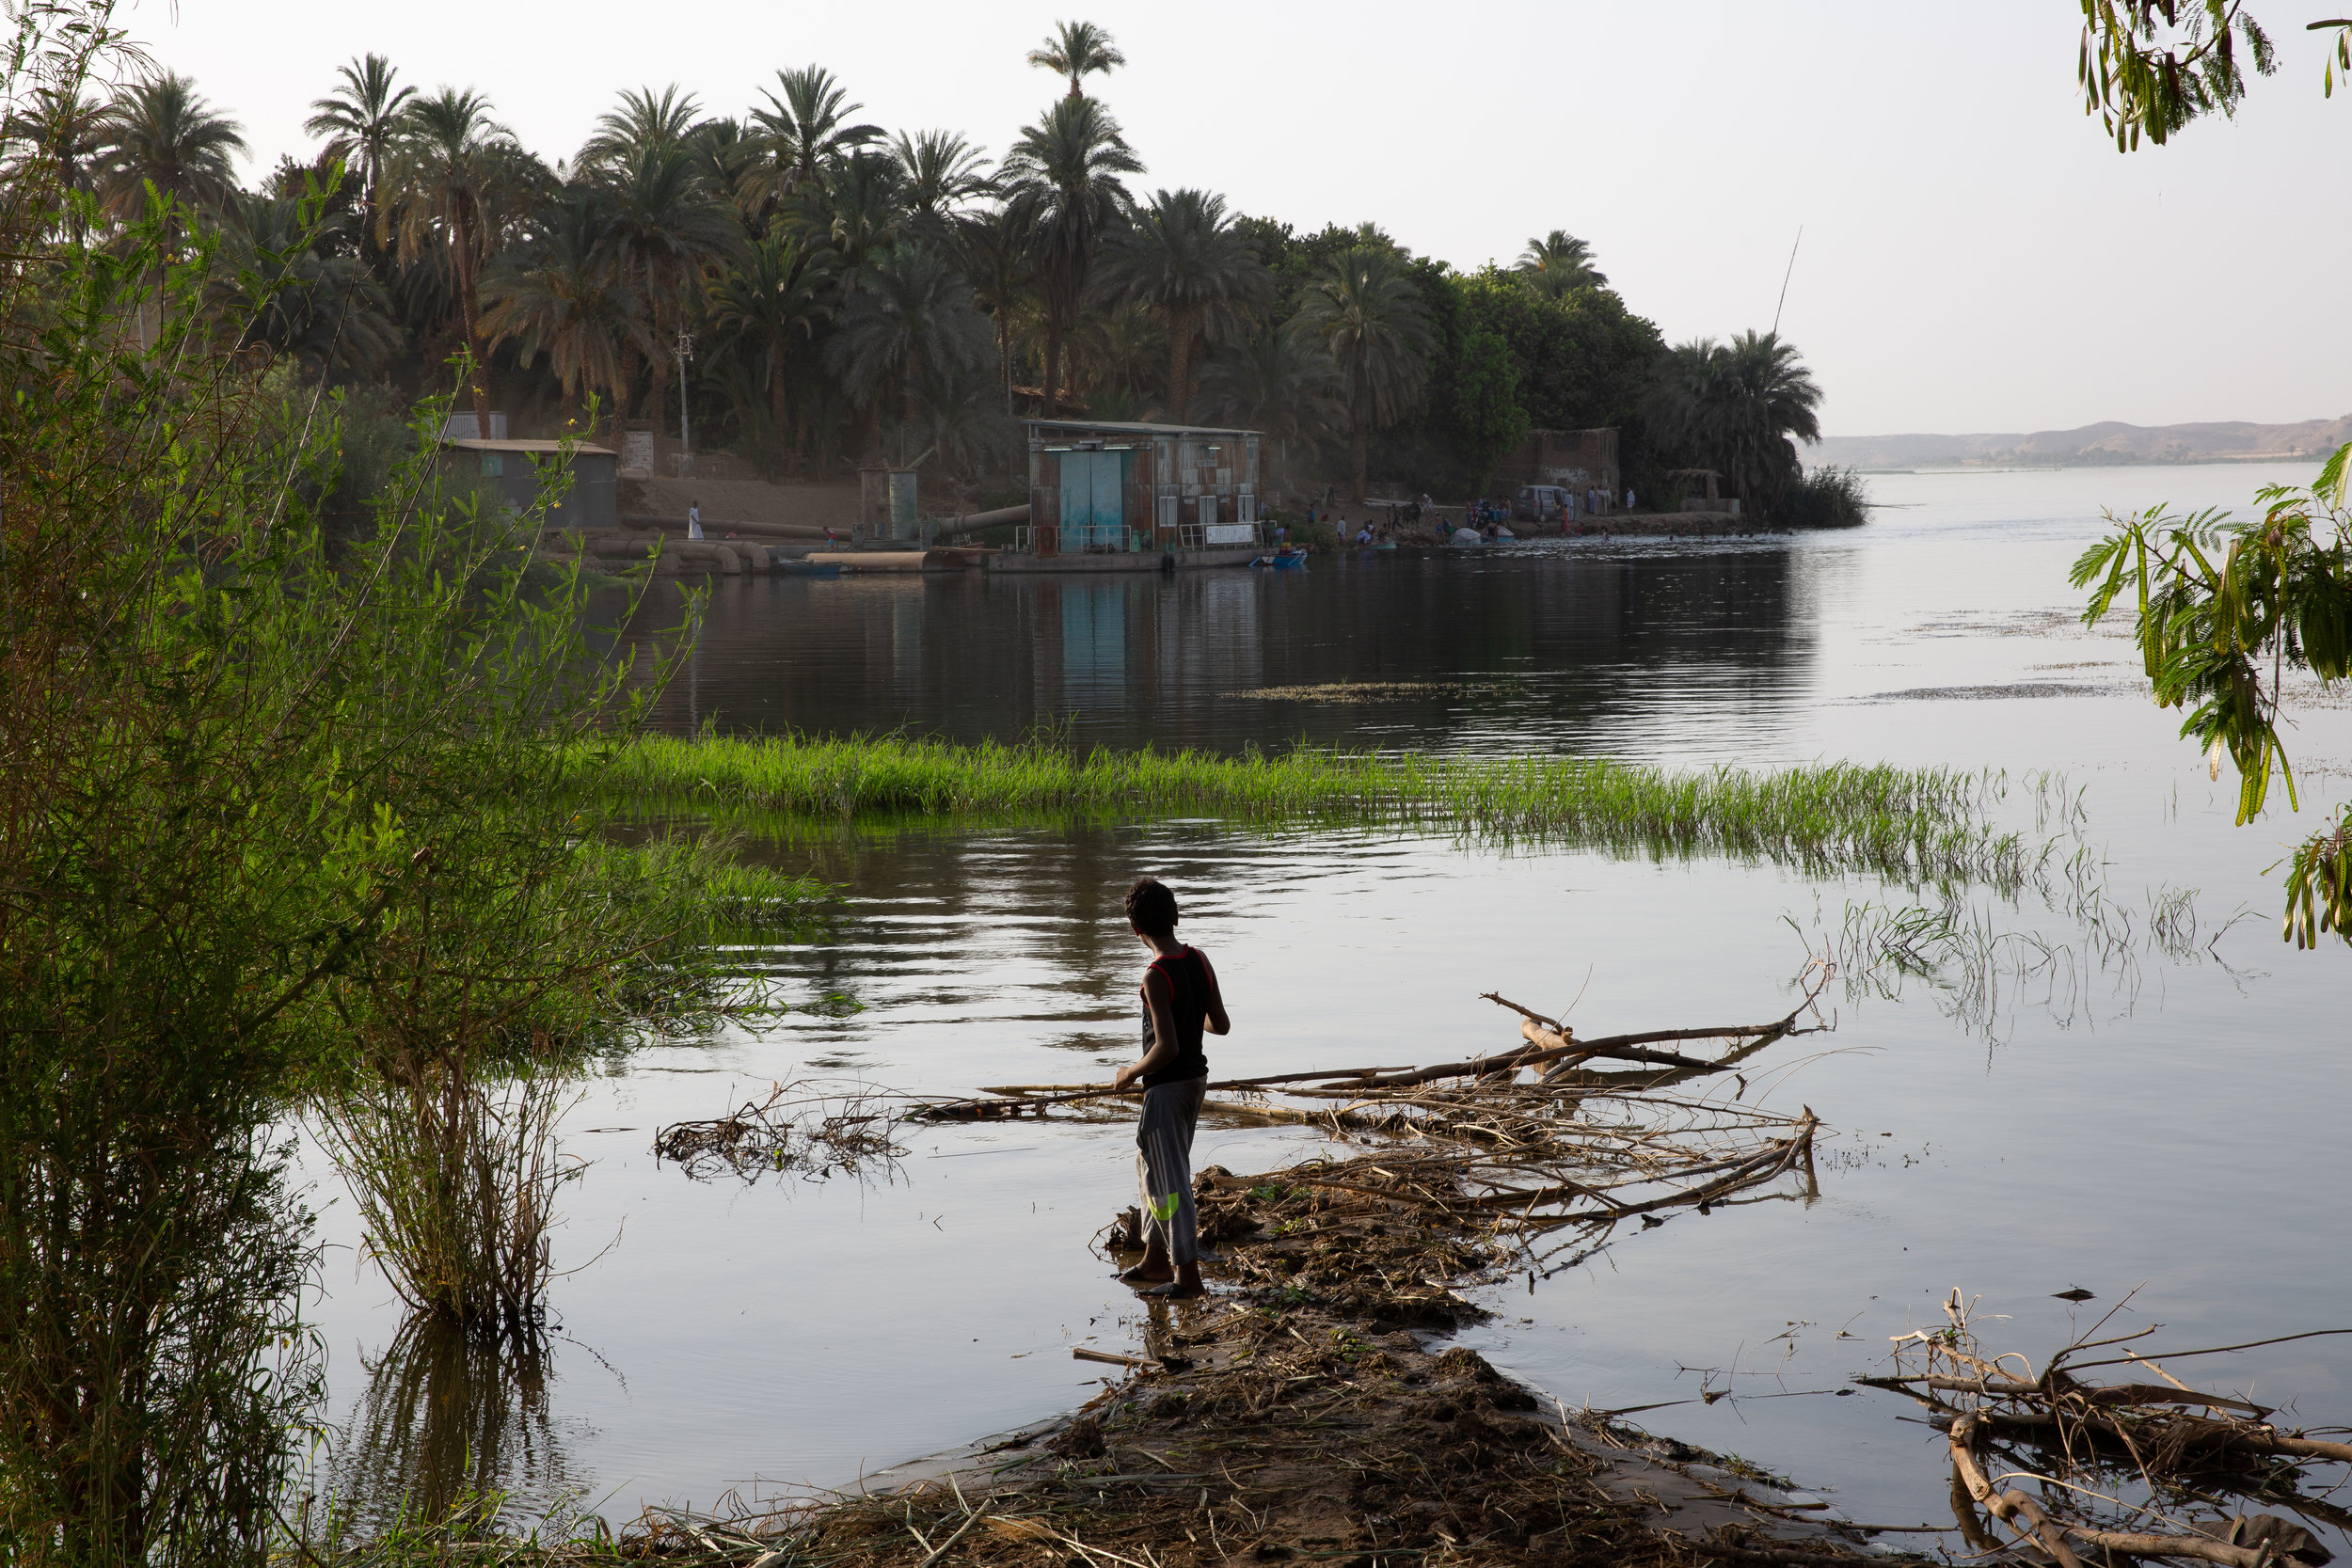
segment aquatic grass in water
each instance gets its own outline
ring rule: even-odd
[[[1766,860],[1820,874],[1862,868],[1908,882],[1967,879],[2011,886],[2034,871],[2040,852],[2020,835],[1993,829],[1985,812],[2006,790],[1996,773],[1835,763],[1770,769],[1731,768],[1682,770],[1564,756],[1486,757],[1338,751],[1310,747],[1226,757],[1193,752],[1073,750],[1047,742],[963,744],[902,737],[647,737],[573,752],[571,774],[582,788],[646,814],[862,821],[916,817],[977,826],[1045,816],[1138,818],[1204,816],[1246,822],[1383,824],[1589,845],[1654,855],[1720,854]]]

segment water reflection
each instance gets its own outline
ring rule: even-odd
[[[1487,557],[1344,557],[1317,561],[1310,572],[991,578],[981,574],[722,579],[713,585],[704,640],[681,678],[660,699],[656,722],[679,733],[710,721],[729,732],[905,730],[971,741],[1066,725],[1082,740],[1232,750],[1307,738],[1325,743],[1586,748],[1595,721],[1672,713],[1684,724],[1704,714],[1739,728],[1761,724],[1809,691],[1816,652],[1789,546],[1761,540],[1677,555],[1546,546]],[[1380,681],[1419,688],[1375,705],[1253,696],[1257,690]],[[644,625],[669,625],[675,586],[649,594]]]
[[[334,1458],[332,1495],[362,1535],[383,1530],[402,1519],[440,1520],[462,1504],[492,1496],[516,1496],[545,1503],[575,1492],[572,1460],[551,1410],[550,1392],[557,1382],[548,1346],[475,1335],[421,1314],[409,1318],[380,1355],[362,1359],[369,1378]]]

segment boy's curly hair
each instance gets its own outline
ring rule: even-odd
[[[1166,938],[1172,936],[1179,918],[1176,897],[1166,885],[1149,876],[1136,879],[1125,895],[1124,911],[1133,927],[1142,934]]]

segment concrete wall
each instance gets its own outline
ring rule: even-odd
[[[1496,469],[1496,483],[1508,485],[1550,484],[1579,491],[1596,486],[1621,495],[1622,487],[1618,455],[1618,433],[1614,427],[1576,431],[1534,430]]]

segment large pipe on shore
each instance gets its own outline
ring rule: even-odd
[[[935,537],[944,537],[1002,524],[1028,522],[1030,514],[1029,504],[1024,504],[980,513],[965,515],[947,520],[942,520],[935,529]]]
[[[746,522],[707,517],[702,521],[707,537],[716,542],[727,531],[735,531],[744,539],[780,541],[821,541],[848,531],[838,528],[831,532],[822,525],[793,523]],[[642,534],[660,532],[683,539],[688,525],[685,516],[629,515],[619,519],[620,531]]]

